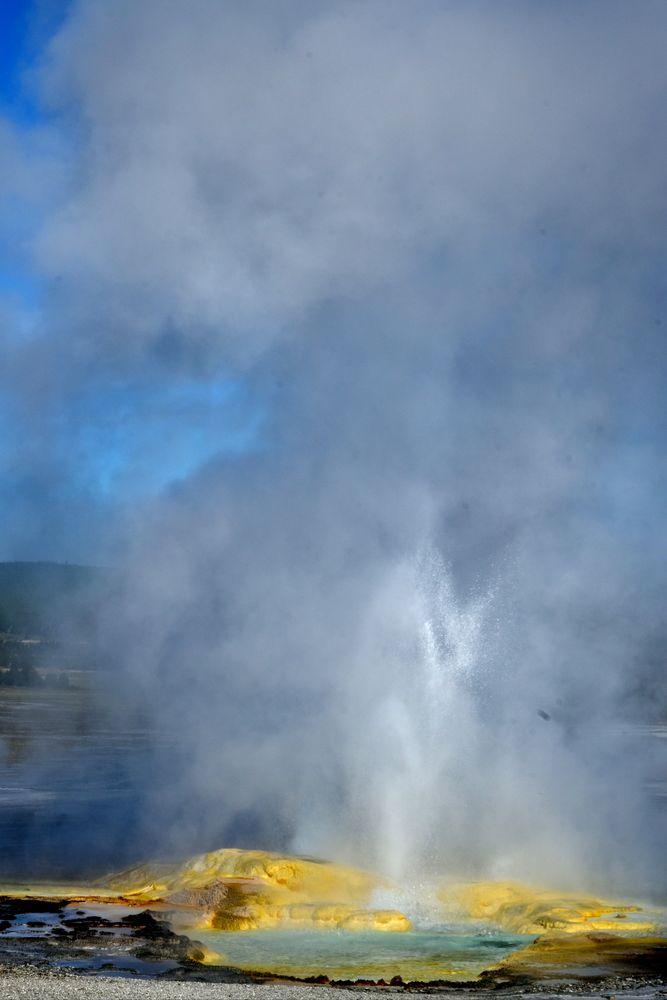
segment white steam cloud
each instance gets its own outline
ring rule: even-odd
[[[219,846],[224,838],[345,858],[408,878],[427,868],[653,888],[665,877],[659,859],[660,822],[643,788],[651,761],[618,727],[633,711],[646,649],[660,640],[665,541],[658,500],[664,485],[664,291],[656,261],[665,250],[665,4],[649,2],[395,2],[247,3],[88,0],[74,5],[40,74],[42,92],[73,137],[69,175],[32,245],[48,288],[48,333],[12,346],[11,378],[47,422],[88,385],[240,379],[264,414],[260,439],[242,456],[222,452],[161,493],[129,508],[106,501],[97,514],[133,580],[122,616],[108,625],[112,647],[162,727],[177,733],[183,759],[150,774],[145,840],[172,851]],[[66,504],[43,514],[76,540]],[[75,448],[53,476],[67,477],[79,456]],[[61,424],[43,439],[66,449]],[[87,545],[105,533],[84,523]],[[156,447],[156,462],[170,453],[167,438]]]

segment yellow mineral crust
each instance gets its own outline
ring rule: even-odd
[[[139,866],[108,877],[102,883],[125,897],[145,900],[158,898],[202,911],[197,922],[199,926],[228,931],[246,931],[285,926],[330,928],[344,930],[406,931],[410,929],[410,921],[398,911],[369,909],[370,896],[375,889],[389,885],[379,877],[351,867],[257,851],[222,849],[189,859],[179,864],[151,864]]]
[[[228,848],[193,857],[183,862],[171,864],[160,863],[137,866],[106,878],[103,883],[115,889],[122,889],[124,894],[135,893],[139,894],[157,892],[166,893],[188,889],[203,889],[217,881],[231,879],[255,879],[269,886],[303,894],[308,898],[333,901],[361,902],[367,900],[374,889],[387,883],[377,876],[351,867],[264,852]]]
[[[135,902],[166,901],[186,912],[182,921],[189,926],[229,931],[248,931],[289,926],[358,931],[364,930],[405,931],[412,927],[407,917],[399,911],[373,909],[371,901],[374,890],[393,888],[385,879],[356,868],[272,853],[228,848],[199,855],[178,863],[141,865],[109,877],[99,885]],[[609,902],[574,894],[564,894],[511,882],[476,882],[445,887],[438,892],[445,916],[488,922],[512,933],[538,935],[553,932],[571,934],[609,931],[626,935],[647,933],[656,930],[656,920],[638,906]]]
[[[533,979],[574,978],[605,974],[640,974],[644,976],[663,973],[667,965],[667,938],[650,935],[622,935],[605,932],[573,933],[556,932],[544,935],[528,946],[513,953],[491,970],[490,975],[529,977]]]
[[[445,905],[459,909],[467,917],[491,922],[511,932],[522,934],[543,934],[546,930],[572,934],[592,931],[611,931],[625,933],[644,933],[655,930],[655,922],[645,915],[635,916],[643,911],[639,906],[607,902],[574,894],[560,894],[512,882],[477,882],[446,887],[440,891],[440,899]]]
[[[359,909],[347,904],[307,904],[303,903],[288,905],[273,904],[268,900],[255,897],[238,906],[230,905],[222,907],[212,914],[207,924],[211,929],[229,931],[261,930],[288,926],[292,928],[353,931],[406,931],[411,929],[410,921],[398,911]]]

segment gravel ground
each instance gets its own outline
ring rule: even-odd
[[[108,977],[36,972],[18,970],[0,973],[0,997],[4,1000],[81,1000],[160,1000],[342,1000],[354,994],[355,1000],[360,1000],[361,991],[318,987],[315,994],[312,987],[270,984],[233,984],[190,982],[171,982]]]
[[[0,971],[0,999],[5,1000],[146,1000],[353,1000],[377,1000],[377,990],[352,989],[284,984],[237,984],[190,982],[168,982],[157,980],[95,976],[83,976],[66,972],[23,969]],[[576,996],[577,1000],[666,1000],[666,989],[648,986],[633,989],[599,992],[582,989],[529,992],[511,990],[491,993],[484,991],[445,991],[451,1000],[523,1000],[546,1000],[550,997]],[[410,991],[407,996],[412,1000],[420,997],[433,999],[434,993],[419,993]],[[395,999],[403,991],[385,990]]]

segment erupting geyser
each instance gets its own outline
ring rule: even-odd
[[[376,870],[384,871],[403,886],[462,861],[456,854],[457,831],[478,760],[480,707],[476,702],[484,690],[485,648],[492,595],[471,598],[467,603],[457,601],[448,568],[434,550],[427,550],[390,573],[370,612],[357,660],[362,691],[365,677],[373,682],[371,705],[365,702],[355,745],[356,758],[349,764],[349,807],[367,829],[366,861]]]
[[[0,75],[0,224],[9,236],[0,260],[0,519],[5,560],[53,560],[0,576],[0,837],[9,877],[70,877],[121,910],[129,949],[138,905],[169,914],[172,930],[138,922],[170,942],[174,963],[190,953],[172,927],[207,936],[207,947],[246,969],[292,970],[284,935],[329,976],[461,976],[593,951],[620,970],[637,938],[640,958],[659,954],[666,889],[665,730],[665,344],[667,5],[663,0],[546,3],[527,0],[252,0],[28,0],[0,5],[26,39],[13,70]],[[76,892],[61,887],[63,907],[44,902],[63,942],[85,931],[70,912]],[[41,613],[31,614],[27,580],[40,580]]]
[[[311,765],[321,780],[304,801],[292,847],[307,854],[337,857],[384,873],[418,897],[432,877],[511,878],[549,884],[557,888],[629,891],[642,859],[641,817],[646,815],[645,760],[630,755],[633,740],[616,724],[615,677],[594,660],[587,671],[579,636],[565,624],[559,636],[527,614],[535,610],[535,594],[527,594],[519,567],[502,566],[488,586],[456,587],[451,569],[433,547],[424,547],[416,557],[389,564],[367,603],[347,662],[337,665],[334,684],[339,688],[333,711],[326,716],[338,739],[325,745],[332,759],[322,762],[316,748]],[[618,809],[619,797],[633,809]]]

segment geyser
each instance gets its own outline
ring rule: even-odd
[[[577,704],[576,663],[549,672],[544,663],[574,653],[567,630],[558,639],[563,651],[531,646],[535,621],[524,621],[526,595],[517,568],[501,566],[490,584],[457,591],[451,569],[438,552],[429,546],[387,568],[369,598],[348,669],[339,668],[344,678],[338,711],[338,741],[331,751],[338,766],[336,785],[324,784],[305,801],[293,844],[298,850],[346,859],[387,874],[425,906],[425,888],[434,876],[517,878],[573,889],[614,887],[608,864],[626,864],[629,878],[615,883],[628,889],[636,872],[632,858],[641,841],[640,820],[647,803],[642,763],[627,756],[633,741],[617,727],[612,678],[602,676],[593,662],[586,705]],[[621,789],[624,802],[632,804],[631,816],[618,816],[617,797]]]
[[[176,568],[176,579],[208,555],[215,574],[190,580],[176,633],[162,633],[172,605],[158,559],[140,575],[142,620],[134,666],[149,683],[156,717],[183,740],[184,758],[148,788],[149,814],[157,816],[172,854],[196,844],[205,848],[234,842],[338,860],[385,874],[424,903],[422,886],[436,877],[517,879],[565,890],[655,895],[651,822],[660,820],[645,786],[648,760],[642,735],[618,727],[619,672],[598,624],[579,619],[567,590],[556,598],[545,580],[537,587],[532,552],[498,564],[490,582],[462,581],[434,545],[419,545],[415,554],[366,553],[353,572],[321,577],[326,568],[297,554],[296,578],[284,587],[286,552],[265,546],[261,582],[254,558],[245,558],[256,538],[243,531],[224,541],[237,572],[230,588],[215,575],[218,559],[205,533]],[[206,602],[224,600],[220,625],[209,618]],[[180,521],[181,497],[168,515]],[[269,604],[256,605],[258,583]],[[181,605],[184,591],[177,581],[174,594]],[[174,549],[166,557],[173,571]],[[182,669],[185,655],[194,668]]]
[[[649,787],[663,780],[659,752],[634,724],[664,721],[664,282],[664,118],[666,5],[659,3],[558,4],[371,0],[367,2],[247,3],[78,0],[69,7],[35,75],[47,112],[38,128],[10,121],[0,136],[20,175],[26,264],[39,291],[9,310],[1,371],[4,470],[11,489],[2,492],[5,556],[115,565],[127,586],[91,627],[122,716],[140,719],[147,764],[110,768],[115,799],[109,810],[78,794],[98,777],[95,753],[28,761],[24,785],[58,795],[49,839],[30,810],[21,812],[21,857],[36,856],[45,838],[89,869],[109,850],[110,831],[140,857],[184,857],[228,846],[313,855],[387,874],[406,890],[437,877],[506,879],[631,897],[665,893],[665,811]]]
[[[355,658],[358,673],[352,681],[350,712],[355,713],[355,686],[362,690],[370,678],[372,686],[355,721],[354,757],[347,762],[345,806],[355,818],[352,822],[364,829],[364,857],[374,870],[383,871],[403,886],[462,862],[457,853],[457,815],[479,762],[480,697],[483,693],[492,595],[472,596],[465,602],[457,600],[450,572],[436,550],[427,548],[388,573],[372,603]]]

